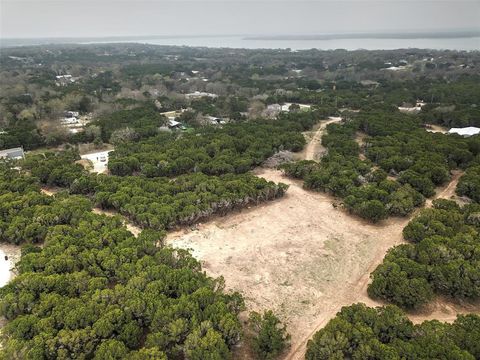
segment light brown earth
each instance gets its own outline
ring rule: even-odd
[[[367,134],[361,131],[357,131],[355,135],[355,142],[359,145],[361,150],[359,154],[359,159],[363,161],[366,160],[366,156],[365,156],[363,147],[365,144],[365,139],[367,136]]]
[[[362,293],[369,279],[369,274],[382,260],[387,249],[402,242],[401,230],[408,223],[406,219],[394,219],[379,225],[373,225],[352,217],[341,210],[333,208],[334,199],[324,194],[305,191],[299,182],[284,178],[277,170],[258,170],[257,175],[276,182],[283,181],[291,186],[284,198],[198,226],[198,230],[169,233],[166,242],[176,247],[192,249],[193,255],[201,261],[206,272],[213,276],[224,276],[227,288],[240,291],[244,295],[248,310],[272,309],[286,322],[292,337],[292,356],[303,354],[306,342],[316,330],[320,328],[339,311],[341,307],[364,299]]]
[[[430,124],[425,125],[427,126],[426,131],[434,133],[441,133],[445,134],[448,133],[448,128],[438,125]]]
[[[366,291],[370,278],[370,274],[382,261],[388,249],[403,242],[402,230],[411,218],[389,219],[375,226],[332,206],[337,200],[327,194],[307,191],[302,188],[301,182],[286,178],[277,170],[259,168],[254,172],[267,180],[289,184],[289,189],[283,198],[198,225],[194,231],[189,229],[168,233],[167,243],[175,247],[190,249],[195,257],[201,261],[204,269],[211,276],[223,276],[228,290],[240,291],[244,295],[248,311],[271,309],[285,322],[292,337],[292,345],[285,359],[304,359],[307,341],[343,307],[358,302],[363,302],[370,306],[384,305],[369,298]],[[456,314],[480,309],[475,305],[453,304],[439,300],[422,311],[411,315],[414,322],[435,318],[445,321],[454,321]],[[304,152],[304,159],[314,159],[322,149],[319,141],[326,126],[324,122],[314,134]],[[454,173],[451,184],[438,190],[437,197],[451,197],[461,173]],[[240,350],[237,358],[248,359],[248,352]]]
[[[320,122],[320,124],[314,128],[314,131],[306,133],[307,143],[303,151],[299,153],[300,158],[306,160],[317,160],[325,153],[326,149],[322,146],[321,142],[321,138],[325,130],[326,126],[332,123],[337,123],[341,121],[341,118],[332,118],[327,120]]]

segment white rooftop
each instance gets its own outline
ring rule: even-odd
[[[466,127],[462,128],[452,128],[447,132],[450,134],[457,134],[466,137],[475,135],[480,134],[480,128],[476,127]]]

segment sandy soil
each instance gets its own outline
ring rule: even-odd
[[[358,302],[363,302],[370,306],[384,305],[369,298],[366,291],[370,278],[370,274],[382,261],[388,249],[403,242],[402,230],[410,218],[387,220],[379,224],[374,225],[349,215],[343,210],[332,206],[336,199],[326,194],[306,191],[301,182],[283,177],[281,172],[271,169],[256,169],[255,174],[268,180],[289,184],[290,188],[283,198],[209,221],[196,227],[168,233],[166,242],[175,247],[190,249],[195,257],[201,261],[204,269],[211,277],[224,276],[228,290],[240,291],[244,295],[248,311],[273,309],[287,325],[292,337],[292,345],[285,359],[303,359],[307,341],[343,307]],[[410,315],[415,323],[434,318],[446,321],[453,321],[457,313],[471,312],[479,309],[478,305],[452,304],[445,300],[439,299],[421,312]],[[322,123],[310,136],[310,141],[300,156],[307,159],[316,159],[323,150],[320,141],[326,125],[340,119],[331,119]],[[461,173],[454,173],[450,184],[438,190],[436,197],[451,198]],[[249,359],[248,352],[240,350],[242,359]],[[131,226],[130,231],[138,234],[140,229]],[[94,209],[98,213],[113,215],[113,213]]]
[[[44,195],[52,196],[59,192],[61,190],[60,188],[52,187],[44,187],[40,189],[41,193],[46,194]]]
[[[426,130],[428,132],[437,133],[441,133],[445,134],[448,133],[448,128],[439,125],[429,124],[428,123]]]
[[[21,247],[16,245],[3,243],[0,246],[0,287],[5,285],[15,276],[15,272],[14,267],[16,263],[20,258],[21,252]]]
[[[316,330],[320,328],[339,311],[341,307],[364,299],[359,295],[368,282],[370,273],[382,260],[387,249],[402,242],[401,231],[408,221],[407,219],[392,219],[381,225],[373,225],[352,217],[342,210],[333,208],[332,204],[336,200],[325,194],[306,191],[302,188],[301,183],[285,178],[277,170],[258,170],[256,174],[272,181],[288,183],[290,187],[285,197],[276,201],[200,225],[195,231],[186,230],[169,234],[166,242],[176,247],[191,249],[194,256],[202,262],[205,271],[212,276],[224,276],[228,289],[240,291],[245,297],[248,310],[272,309],[286,322],[292,337],[292,353],[287,358],[297,358],[295,354],[303,355],[306,342]]]
[[[464,172],[460,170],[453,170],[451,176],[450,182],[446,185],[437,189],[435,195],[431,198],[426,200],[425,207],[431,207],[433,200],[438,199],[444,199],[455,200],[461,202],[455,192],[458,183],[460,179]]]
[[[113,151],[114,150],[108,150],[106,151],[102,151],[90,153],[82,155],[81,156],[82,159],[90,161],[92,163],[93,167],[90,172],[101,173],[106,173],[108,169],[107,168],[109,153]]]
[[[363,161],[367,159],[364,153],[364,151],[363,147],[365,143],[365,139],[367,136],[367,134],[361,131],[357,131],[355,135],[355,141],[360,147],[359,159]]]
[[[321,144],[321,138],[326,127],[328,125],[332,123],[337,123],[341,121],[341,118],[332,118],[321,122],[319,126],[317,126],[314,130],[313,136],[310,138],[307,137],[307,144],[304,150],[300,154],[301,158],[307,160],[317,160],[324,154],[326,150]]]

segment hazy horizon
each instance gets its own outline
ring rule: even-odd
[[[345,1],[281,1],[275,0],[253,1],[204,1],[200,0],[180,1],[169,1],[165,0],[132,2],[113,0],[84,1],[74,0],[0,0],[0,37],[24,39],[53,38],[80,38],[204,36],[307,35],[363,33],[389,33],[470,31],[479,29],[480,1],[420,1],[398,0],[370,1],[355,0]]]

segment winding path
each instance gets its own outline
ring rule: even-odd
[[[305,148],[305,160],[318,160],[318,157],[326,150],[321,144],[321,139],[326,128],[328,124],[337,123],[343,120],[339,117],[337,118],[332,118],[320,124],[313,137],[310,141]]]

